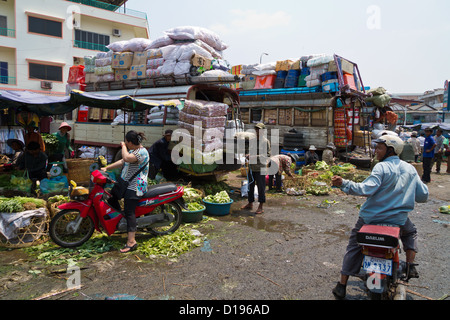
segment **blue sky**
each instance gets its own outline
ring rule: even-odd
[[[263,59],[262,63],[290,59],[297,59],[304,55],[320,53],[331,54],[335,53],[357,63],[365,85],[373,87],[381,86],[393,93],[422,93],[428,89],[442,88],[446,79],[450,78],[450,0],[431,0],[427,1],[407,0],[386,1],[382,0],[323,0],[319,1],[277,0],[238,0],[217,1],[191,0],[187,1],[175,0],[154,1],[136,0],[128,0],[127,8],[147,12],[151,40],[161,37],[165,31],[171,28],[185,25],[205,27],[216,32],[230,47],[224,51],[224,57],[232,65],[259,63],[262,53],[269,53]]]

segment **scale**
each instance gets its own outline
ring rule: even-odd
[[[53,165],[49,172],[52,178],[53,177],[57,177],[63,175],[64,169],[64,162],[53,162],[49,164]]]

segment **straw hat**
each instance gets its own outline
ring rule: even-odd
[[[8,139],[7,142],[6,142],[9,147],[12,147],[12,145],[14,142],[18,143],[21,147],[23,150],[25,147],[24,143],[20,140],[16,139]]]
[[[311,151],[316,151],[317,150],[315,146],[313,145],[311,145],[309,149]]]

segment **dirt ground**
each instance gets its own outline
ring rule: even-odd
[[[67,273],[51,271],[20,249],[0,251],[0,300],[27,300],[41,297],[49,293],[59,293],[43,299],[50,300],[102,300],[108,297],[117,297],[121,294],[144,300],[274,300],[282,301],[301,300],[334,300],[331,290],[339,278],[341,264],[350,232],[358,217],[358,206],[364,202],[364,198],[346,195],[336,189],[332,195],[320,197],[314,196],[293,196],[269,194],[264,214],[259,215],[239,209],[247,201],[243,199],[234,202],[230,215],[218,218],[196,228],[208,239],[210,247],[202,246],[182,255],[175,260],[163,259],[153,260],[133,253],[124,255],[115,250],[102,254],[101,259],[85,261],[81,274],[81,289],[65,292]],[[421,278],[411,280],[408,289],[407,300],[439,299],[450,292],[448,269],[450,264],[449,231],[450,215],[438,213],[440,205],[450,205],[450,175],[433,173],[428,204],[418,204],[410,216],[419,233],[419,251],[416,260]],[[347,291],[347,300],[367,300],[363,282],[358,278],[350,278]],[[230,176],[227,182],[239,189],[242,178],[238,176]],[[317,207],[324,200],[334,200],[338,202],[326,209]],[[141,236],[138,241],[144,240],[146,236]]]

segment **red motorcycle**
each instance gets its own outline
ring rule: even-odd
[[[357,234],[357,241],[362,248],[362,252],[364,256],[362,268],[366,273],[364,279],[366,282],[366,286],[369,292],[369,297],[373,300],[404,300],[406,297],[406,291],[402,281],[407,282],[411,279],[409,269],[410,265],[399,259],[400,245],[400,228],[397,226],[373,225],[364,225]]]
[[[90,239],[95,230],[100,232],[105,231],[109,236],[116,232],[125,233],[127,228],[127,223],[120,208],[113,208],[107,201],[112,195],[105,190],[107,186],[115,183],[107,173],[97,170],[91,173],[92,187],[90,193],[87,188],[73,186],[70,193],[72,202],[57,207],[62,210],[52,219],[49,228],[50,237],[58,246],[69,248],[78,247]],[[182,211],[185,207],[183,199],[184,188],[171,183],[149,186],[147,193],[142,197],[136,210],[137,226],[139,231],[146,231],[158,236],[166,235],[174,232],[180,227],[182,216]]]

